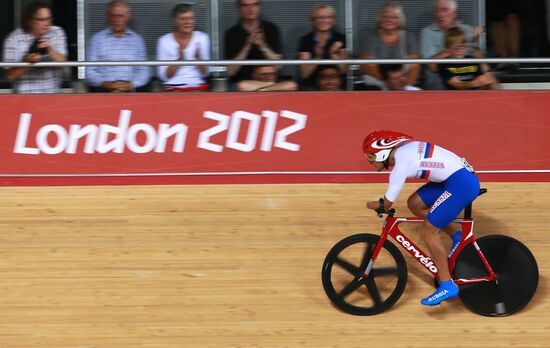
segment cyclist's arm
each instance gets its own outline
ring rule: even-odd
[[[367,208],[374,210],[378,209],[380,206],[380,205],[379,201],[370,201],[372,202],[367,202]],[[384,209],[387,210],[391,209],[393,202],[389,201],[385,196],[384,199]]]
[[[385,206],[393,204],[399,195],[406,181],[407,177],[407,167],[409,166],[396,164],[391,173],[390,172],[389,184],[386,193],[384,197],[385,201]]]
[[[396,165],[391,172],[390,177],[388,188],[384,197],[384,209],[389,210],[392,206],[403,187],[407,178],[406,166],[401,167]],[[380,205],[379,201],[372,201],[367,203],[367,208],[374,210],[378,209]]]

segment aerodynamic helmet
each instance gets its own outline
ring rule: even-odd
[[[375,162],[383,162],[387,160],[393,148],[405,142],[411,141],[412,137],[403,133],[387,130],[381,130],[379,131],[375,131],[369,134],[363,141],[363,150],[365,154],[374,154],[376,157]]]

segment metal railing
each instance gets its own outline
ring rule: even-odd
[[[384,64],[434,64],[457,63],[517,63],[521,64],[538,63],[550,63],[550,58],[544,58],[471,58],[455,59],[451,58],[437,59],[349,59],[333,60],[315,59],[305,60],[293,59],[271,60],[215,60],[201,61],[197,60],[161,61],[156,60],[152,61],[78,61],[56,62],[46,62],[32,63],[22,62],[10,63],[0,62],[0,67],[76,67],[99,66],[164,66],[168,65],[189,66],[218,66],[249,65],[343,65]]]
[[[312,59],[308,60],[292,59],[270,60],[216,60],[200,61],[196,60],[160,61],[156,60],[138,61],[77,61],[55,62],[42,62],[36,63],[20,62],[12,63],[0,62],[0,68],[21,67],[46,68],[47,67],[79,67],[102,66],[164,66],[168,65],[187,66],[211,66],[211,72],[214,78],[220,80],[226,80],[225,74],[227,66],[242,65],[276,65],[280,66],[289,65],[348,65],[348,77],[347,86],[348,90],[353,90],[353,72],[360,70],[360,65],[367,64],[420,64],[479,63],[496,64],[500,63],[509,64],[550,64],[550,58],[541,58],[469,58],[455,59],[451,58],[437,59],[342,59],[338,60],[322,59]],[[224,91],[225,87],[212,89],[218,91]],[[81,81],[84,79],[77,79]]]

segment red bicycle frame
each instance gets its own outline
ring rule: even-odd
[[[404,234],[399,228],[399,224],[406,222],[424,222],[423,218],[401,218],[388,215],[384,222],[380,238],[374,249],[370,260],[363,274],[362,278],[367,278],[376,260],[383,245],[389,236],[393,237],[401,247],[405,249],[412,257],[426,268],[439,280],[439,276],[437,268],[432,259]],[[452,255],[448,262],[450,272],[452,275],[457,257],[464,247],[472,243],[478,254],[488,273],[487,276],[478,278],[454,279],[454,282],[458,285],[479,282],[486,282],[496,280],[496,276],[479,247],[473,234],[473,225],[474,221],[471,219],[458,218],[452,222],[461,224],[462,228],[462,239],[459,245]]]

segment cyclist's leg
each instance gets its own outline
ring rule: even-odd
[[[440,281],[446,281],[451,279],[448,267],[447,252],[442,241],[441,241],[439,232],[441,229],[435,226],[427,220],[422,224],[421,236],[424,241],[427,245],[432,259],[436,265],[440,279]]]
[[[450,278],[448,267],[447,257],[444,253],[441,241],[438,237],[437,230],[442,229],[448,226],[450,222],[454,220],[463,209],[476,198],[479,193],[479,182],[476,176],[465,169],[457,172],[443,183],[444,191],[432,205],[424,223],[422,231],[422,237],[427,244],[432,258],[437,267],[440,278],[440,286],[436,292],[430,296],[422,300],[422,304],[429,305],[434,305],[458,295],[458,287],[454,284]]]
[[[426,218],[429,212],[430,208],[445,190],[443,185],[440,183],[435,183],[431,182],[424,185],[415,192],[408,198],[407,205],[412,214],[421,218]],[[452,239],[456,233],[460,231],[460,226],[457,224],[450,224],[443,229]]]
[[[429,296],[421,300],[421,304],[430,306],[437,305],[441,302],[458,296],[459,291],[458,287],[451,278],[448,265],[446,250],[440,238],[440,228],[433,225],[427,220],[423,223],[421,235],[423,239],[426,243],[430,252],[430,255],[438,270],[440,284],[437,290]]]
[[[421,236],[428,246],[430,254],[438,269],[439,276],[441,281],[445,281],[450,279],[447,261],[447,256],[448,252],[445,248],[440,238],[440,231],[444,230],[450,235],[457,230],[451,231],[452,227],[448,223],[444,226],[435,226],[426,219],[422,227]],[[424,185],[409,197],[408,202],[408,206],[412,213],[419,217],[425,218],[429,215],[432,208],[445,191],[445,186],[441,183],[435,183],[431,182]]]
[[[459,215],[461,211],[477,197],[479,193],[479,182],[476,175],[462,168],[449,177],[446,181],[442,183],[443,191],[439,197],[433,203],[425,219],[439,229],[443,230]],[[422,198],[422,191],[420,195]]]

